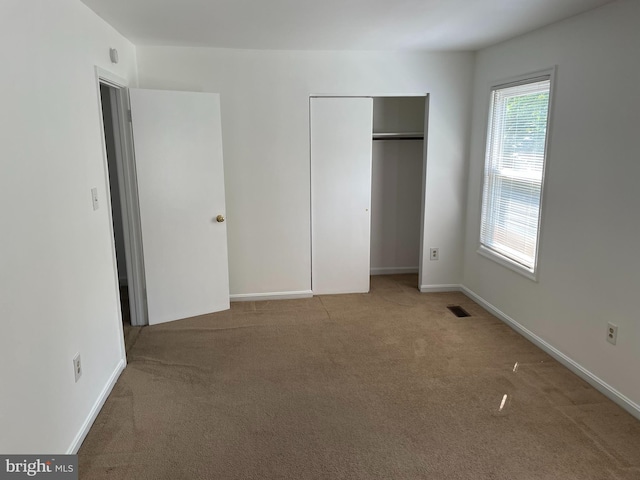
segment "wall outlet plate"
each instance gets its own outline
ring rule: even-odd
[[[75,382],[77,383],[80,378],[82,375],[82,370],[81,357],[79,353],[75,353],[77,354],[73,357],[73,363]]]
[[[616,345],[617,342],[618,326],[610,322],[608,322],[607,327],[607,336],[606,338],[608,342],[614,345]]]
[[[435,260],[439,260],[439,248],[431,248],[430,251],[430,260],[435,261]]]

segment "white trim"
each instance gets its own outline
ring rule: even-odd
[[[275,292],[246,294],[236,294],[230,295],[230,302],[253,301],[278,300],[292,299],[311,298],[314,293],[310,290],[305,290],[303,291]]]
[[[478,254],[499,264],[513,271],[526,277],[535,282],[537,282],[537,272],[534,272],[519,264],[511,259],[496,252],[482,245],[481,244],[477,251]]]
[[[363,94],[359,93],[351,94],[320,93],[321,94],[310,94],[309,97],[312,98],[375,98],[377,97],[382,98],[386,97],[397,98],[409,97],[413,98],[426,97],[430,94],[426,93],[395,93],[391,94],[387,93],[381,93]]]
[[[429,293],[450,292],[457,292],[462,291],[463,287],[459,284],[441,284],[437,285],[420,285],[419,290],[422,293]]]
[[[112,86],[118,88],[128,88],[128,81],[125,79],[115,74],[108,70],[102,68],[96,65],[94,68],[96,76],[104,82]]]
[[[466,287],[461,285],[461,291],[468,297],[480,305],[503,322],[554,358],[560,363],[576,374],[618,405],[635,417],[640,419],[640,406],[592,373],[575,361],[529,330],[484,299]]]
[[[420,218],[420,238],[419,261],[418,284],[421,285],[424,279],[425,267],[425,257],[431,257],[426,253],[427,245],[427,238],[425,224],[426,201],[427,189],[428,155],[429,139],[430,111],[431,111],[430,102],[431,97],[428,93],[425,98],[424,113],[424,128],[423,147],[421,181]]]
[[[370,268],[370,275],[380,275],[403,274],[411,274],[419,272],[419,266],[413,267],[374,267]]]
[[[67,450],[66,454],[76,454],[80,448],[107,399],[121,374],[126,366],[126,361],[123,357],[117,365],[114,371],[110,377],[84,422],[71,444]]]
[[[533,80],[548,76],[555,76],[557,69],[557,65],[552,65],[552,66],[528,72],[528,73],[521,74],[495,79],[489,82],[489,86],[490,90],[506,88],[506,87],[519,85],[528,83]]]

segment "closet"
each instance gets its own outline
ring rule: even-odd
[[[426,96],[412,97],[312,97],[310,101],[311,166],[312,286],[313,294],[360,293],[369,292],[369,274],[418,272],[423,187],[424,139],[426,108]]]
[[[423,170],[425,97],[379,97],[373,99],[373,138],[372,161],[370,274],[374,275],[406,273],[417,273],[420,256],[421,203]]]

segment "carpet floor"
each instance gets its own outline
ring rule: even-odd
[[[229,311],[141,329],[128,354],[128,364],[78,453],[81,479],[181,480],[202,479],[298,479],[640,480],[640,422],[461,293],[419,294],[415,275],[373,277],[370,294],[321,296],[308,299],[234,303]],[[449,304],[462,305],[472,316],[459,319],[445,308]]]

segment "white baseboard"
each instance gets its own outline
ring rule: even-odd
[[[451,292],[462,291],[462,286],[459,284],[438,284],[436,285],[420,285],[419,292],[426,293]]]
[[[372,267],[370,270],[370,275],[380,275],[403,274],[414,274],[419,272],[419,266],[413,267]]]
[[[67,450],[67,454],[76,454],[80,448],[83,442],[90,430],[98,415],[126,365],[126,359],[121,359],[108,381],[79,431],[70,446]]]
[[[526,328],[465,286],[461,286],[461,291],[466,295],[505,323],[551,356],[563,365],[594,387],[599,391],[624,409],[636,418],[640,419],[640,406],[592,373],[575,361]]]
[[[294,299],[309,298],[313,296],[312,290],[306,290],[304,291],[277,292],[248,294],[238,294],[230,295],[230,302],[251,301],[281,300],[290,299]]]

